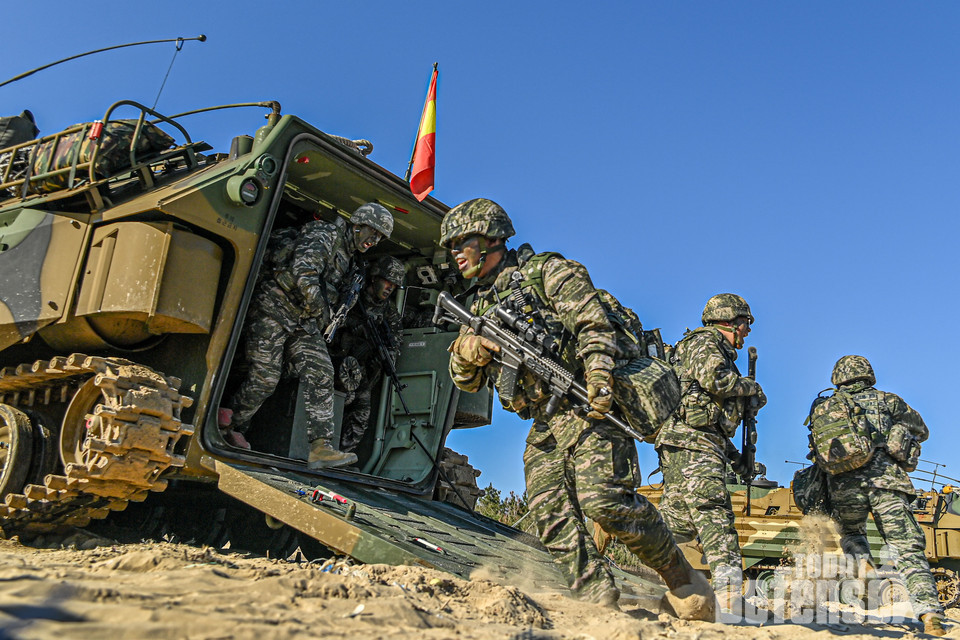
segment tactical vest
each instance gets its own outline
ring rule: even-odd
[[[691,339],[696,335],[709,334],[712,340],[723,340],[716,336],[717,329],[709,327],[700,327],[686,333],[674,348],[670,359],[679,380],[681,397],[677,409],[677,416],[684,424],[697,429],[707,431],[716,430],[722,437],[733,437],[741,421],[746,400],[739,396],[733,396],[722,400],[718,400],[701,388],[698,380],[687,376],[686,357],[686,349]],[[729,363],[737,375],[741,374],[732,358]]]

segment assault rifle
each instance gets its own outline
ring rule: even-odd
[[[746,515],[751,516],[751,493],[752,483],[756,475],[756,467],[755,460],[757,436],[757,424],[758,402],[756,396],[751,396],[747,401],[742,420],[742,448],[740,466],[744,471],[740,478],[746,486]],[[757,349],[751,345],[748,349],[748,378],[756,380]]]
[[[388,347],[380,330],[379,324],[363,307],[363,303],[361,302],[361,311],[363,318],[363,331],[369,343],[373,343],[376,354],[392,384],[407,416],[412,415],[402,395],[402,390],[407,387],[400,382],[395,366]]]
[[[331,321],[324,331],[324,337],[327,343],[332,342],[337,331],[343,324],[346,320],[349,312],[357,302],[361,293],[365,282],[364,267],[363,263],[359,263],[354,266],[348,277],[348,284],[343,302],[333,315]]]
[[[361,301],[361,309],[364,321],[363,328],[364,333],[368,340],[374,344],[376,350],[376,354],[392,384],[406,416],[411,419],[413,415],[406,403],[402,392],[407,386],[400,382],[395,365],[379,328],[373,317],[366,313]],[[411,438],[421,449],[428,458],[443,482],[447,484],[456,495],[467,510],[471,509],[470,505],[446,474],[436,458],[415,433],[412,419],[409,433]]]
[[[562,400],[572,401],[577,409],[590,410],[587,389],[555,358],[558,347],[552,337],[528,318],[502,304],[497,305],[494,317],[474,315],[447,292],[441,292],[437,301],[433,322],[438,325],[444,322],[450,322],[469,327],[474,333],[490,340],[499,346],[499,350],[493,355],[502,363],[497,389],[501,399],[507,402],[512,401],[516,395],[521,366],[548,386],[551,396],[545,407],[546,415],[552,415],[559,409]],[[622,431],[637,440],[643,440],[643,436],[634,429],[613,410],[603,416]]]

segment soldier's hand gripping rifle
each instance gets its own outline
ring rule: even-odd
[[[739,466],[742,470],[741,479],[746,486],[746,515],[751,516],[751,494],[752,482],[756,475],[756,467],[755,460],[757,436],[757,416],[759,409],[757,396],[751,396],[747,401],[742,420],[742,447],[741,458]],[[748,349],[748,378],[756,380],[757,349],[751,345]]]
[[[331,321],[324,331],[324,337],[327,343],[332,342],[338,329],[342,326],[346,319],[349,312],[357,302],[359,298],[363,288],[365,280],[365,270],[363,265],[359,263],[354,266],[348,277],[348,283],[343,302],[333,315]]]
[[[548,386],[551,396],[545,407],[546,415],[552,415],[559,409],[561,401],[565,399],[572,401],[577,406],[589,410],[589,400],[586,388],[575,380],[575,376],[555,360],[556,342],[544,330],[514,311],[501,304],[496,306],[495,317],[477,316],[472,313],[447,292],[441,292],[438,298],[434,318],[434,324],[450,322],[469,327],[474,333],[490,340],[499,346],[499,350],[493,355],[502,363],[497,389],[502,400],[509,402],[515,398],[521,366]],[[636,440],[642,440],[643,436],[612,410],[604,415],[605,419]]]

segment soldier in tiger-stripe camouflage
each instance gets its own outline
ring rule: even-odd
[[[671,359],[680,380],[681,402],[676,412],[659,432],[656,443],[664,478],[663,495],[659,506],[665,522],[679,543],[699,539],[710,568],[712,581],[723,614],[736,614],[741,611],[742,560],[729,492],[726,487],[726,468],[728,460],[739,464],[740,455],[730,440],[738,429],[748,398],[756,398],[759,407],[767,402],[761,388],[754,380],[741,376],[735,362],[754,318],[745,300],[738,295],[726,293],[712,296],[702,312],[702,327],[687,333],[676,346]]]
[[[559,356],[567,370],[579,372],[584,378],[592,410],[582,417],[569,404],[550,416],[545,408],[549,394],[529,373],[521,374],[516,395],[509,403],[500,398],[506,409],[533,421],[523,456],[529,505],[542,541],[568,579],[572,591],[580,598],[615,607],[620,594],[585,525],[585,517],[594,520],[608,533],[619,538],[640,560],[660,573],[670,589],[664,602],[683,618],[713,619],[713,598],[707,582],[688,566],[654,506],[636,492],[638,465],[634,441],[602,418],[611,409],[614,366],[637,355],[638,345],[611,323],[584,266],[557,254],[535,254],[526,244],[518,250],[507,250],[505,240],[515,234],[510,219],[500,206],[487,199],[474,199],[451,209],[442,221],[441,243],[450,250],[463,278],[477,278],[479,290],[471,312],[489,316],[511,288],[512,274],[521,273],[523,297],[535,308],[550,335],[562,346]],[[473,393],[486,384],[499,385],[501,368],[493,355],[496,345],[464,328],[450,347],[450,373],[457,387]]]
[[[403,264],[393,256],[382,256],[370,265],[367,274],[367,282],[359,302],[350,313],[345,326],[336,335],[330,347],[332,357],[338,371],[337,388],[345,393],[343,418],[341,430],[340,451],[355,452],[368,426],[371,413],[372,389],[382,378],[385,367],[370,332],[376,330],[384,346],[391,365],[395,365],[399,353],[403,328],[399,312],[392,300],[392,294],[398,288],[402,288],[405,274]]]
[[[870,549],[866,535],[867,517],[872,513],[877,529],[893,553],[894,564],[905,582],[915,614],[923,621],[925,633],[940,636],[947,634],[943,626],[943,608],[938,600],[937,589],[925,553],[926,539],[916,520],[910,505],[916,498],[916,492],[907,471],[915,468],[916,461],[899,460],[894,456],[901,451],[891,440],[891,434],[898,430],[910,434],[916,447],[915,458],[919,458],[919,443],[927,439],[929,431],[921,416],[898,395],[875,389],[876,379],[872,366],[864,356],[848,355],[840,358],[835,365],[830,379],[839,391],[848,394],[870,422],[874,433],[886,444],[877,448],[869,461],[858,469],[827,476],[829,497],[833,516],[841,533],[841,546],[844,552],[869,563]]]
[[[242,434],[249,428],[250,421],[275,388],[285,367],[301,379],[310,448],[308,466],[315,468],[341,466],[357,462],[356,454],[341,452],[333,441],[334,427],[334,371],[323,332],[338,304],[344,279],[361,254],[392,233],[394,217],[379,203],[367,203],[358,208],[348,221],[338,217],[335,222],[311,221],[304,226],[296,242],[289,265],[261,279],[249,311],[246,330],[246,355],[250,370],[231,400],[232,416],[221,411],[221,426],[227,443],[250,448]]]

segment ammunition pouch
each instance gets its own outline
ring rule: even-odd
[[[725,398],[721,406],[721,414],[718,423],[718,427],[721,433],[726,437],[733,437],[742,421],[747,399],[747,398],[740,396]]]
[[[686,424],[694,428],[702,429],[717,425],[720,419],[721,407],[717,405],[710,396],[701,390],[695,380],[679,402],[679,417]]]
[[[912,472],[917,468],[921,447],[919,442],[906,426],[898,423],[893,425],[886,436],[886,448],[889,455],[907,472]]]

